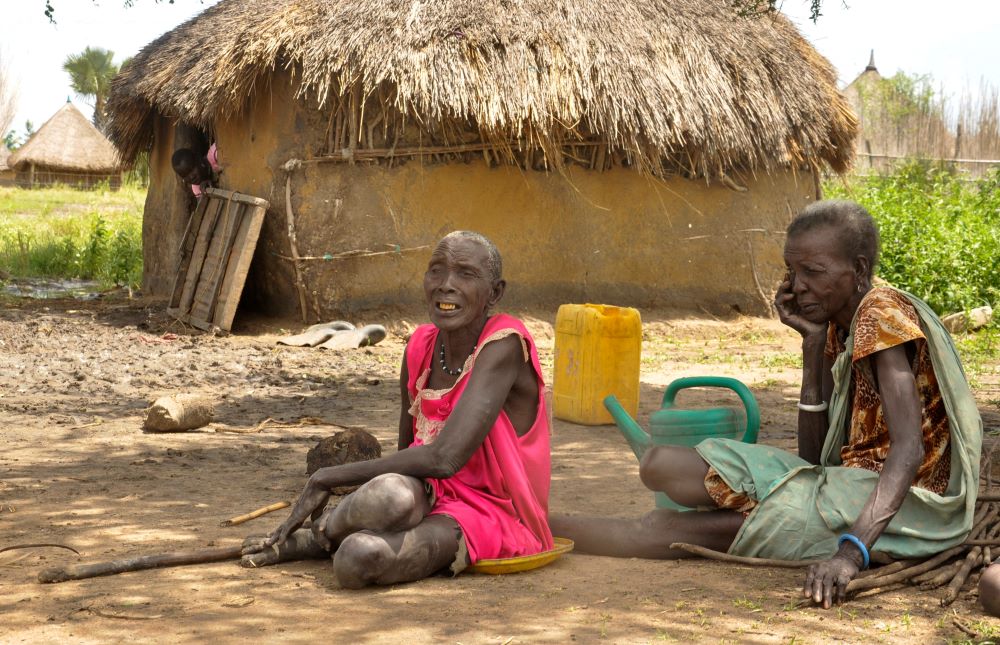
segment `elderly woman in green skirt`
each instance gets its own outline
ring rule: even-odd
[[[808,207],[788,226],[784,255],[787,272],[774,301],[781,320],[802,336],[803,368],[798,421],[798,456],[772,447],[721,439],[706,440],[694,448],[663,446],[650,448],[641,461],[640,475],[645,485],[701,512],[676,512],[660,508],[634,520],[557,516],[550,521],[554,533],[574,538],[580,551],[626,557],[674,558],[689,555],[669,547],[672,542],[689,542],[739,555],[785,559],[813,559],[802,593],[825,607],[843,599],[847,583],[870,564],[873,550],[898,558],[927,557],[965,540],[971,528],[978,482],[982,424],[951,339],[929,307],[913,295],[886,285],[872,286],[880,241],[873,219],[862,207],[849,201],[820,201]]]

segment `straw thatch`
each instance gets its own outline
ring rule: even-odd
[[[120,167],[115,147],[68,101],[22,146],[9,157],[8,164],[20,172],[33,164],[38,167],[56,171],[87,173],[113,173]]]
[[[8,159],[12,153],[4,144],[0,144],[0,173],[11,169],[8,163]]]
[[[475,141],[502,159],[518,159],[521,151],[542,150],[549,166],[560,164],[568,145],[602,145],[619,163],[653,171],[679,168],[710,177],[732,167],[755,168],[802,162],[844,170],[849,162],[857,122],[836,87],[834,70],[780,14],[752,20],[736,16],[726,0],[481,0],[477,2],[388,0],[350,2],[322,0],[224,0],[145,47],[112,83],[108,132],[127,162],[152,146],[153,118],[158,113],[210,129],[215,120],[239,113],[256,87],[263,86],[275,69],[291,69],[300,97],[329,112],[330,154],[366,146],[390,158],[418,125],[421,145],[464,151]]]

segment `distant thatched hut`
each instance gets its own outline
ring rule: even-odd
[[[272,309],[292,309],[297,301],[286,214],[293,214],[302,262],[308,309],[316,315],[421,299],[418,286],[429,251],[407,253],[456,228],[477,229],[494,239],[506,258],[509,300],[522,304],[589,300],[645,306],[666,305],[762,312],[780,272],[783,230],[791,215],[818,195],[815,172],[825,166],[842,172],[850,158],[856,120],[836,89],[833,69],[781,15],[753,21],[735,16],[725,0],[542,0],[414,3],[401,1],[225,0],[146,46],[113,82],[108,133],[127,161],[150,149],[151,184],[144,217],[145,287],[162,294],[171,286],[185,217],[185,189],[170,171],[169,156],[192,125],[217,142],[223,167],[222,187],[268,198],[275,210],[266,220],[248,289]]]
[[[74,186],[89,187],[102,182],[108,182],[114,189],[120,185],[121,177],[117,152],[112,144],[68,101],[8,159],[8,163],[16,172],[17,185],[34,187],[59,183]]]
[[[12,185],[14,181],[14,170],[8,165],[8,160],[11,154],[10,150],[4,144],[0,143],[0,185]]]

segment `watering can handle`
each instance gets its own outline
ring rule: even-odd
[[[698,377],[685,377],[677,379],[670,383],[664,393],[662,408],[666,409],[674,407],[674,400],[678,392],[683,389],[697,387],[718,387],[730,389],[738,395],[745,407],[747,426],[741,441],[748,443],[756,443],[760,422],[760,415],[759,406],[751,391],[740,381],[731,377],[702,376]]]

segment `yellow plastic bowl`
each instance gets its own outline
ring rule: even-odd
[[[553,537],[554,545],[552,549],[537,554],[510,558],[480,560],[476,564],[469,567],[470,572],[495,575],[521,572],[539,568],[551,563],[562,555],[573,550],[575,544],[572,540],[565,538]]]

